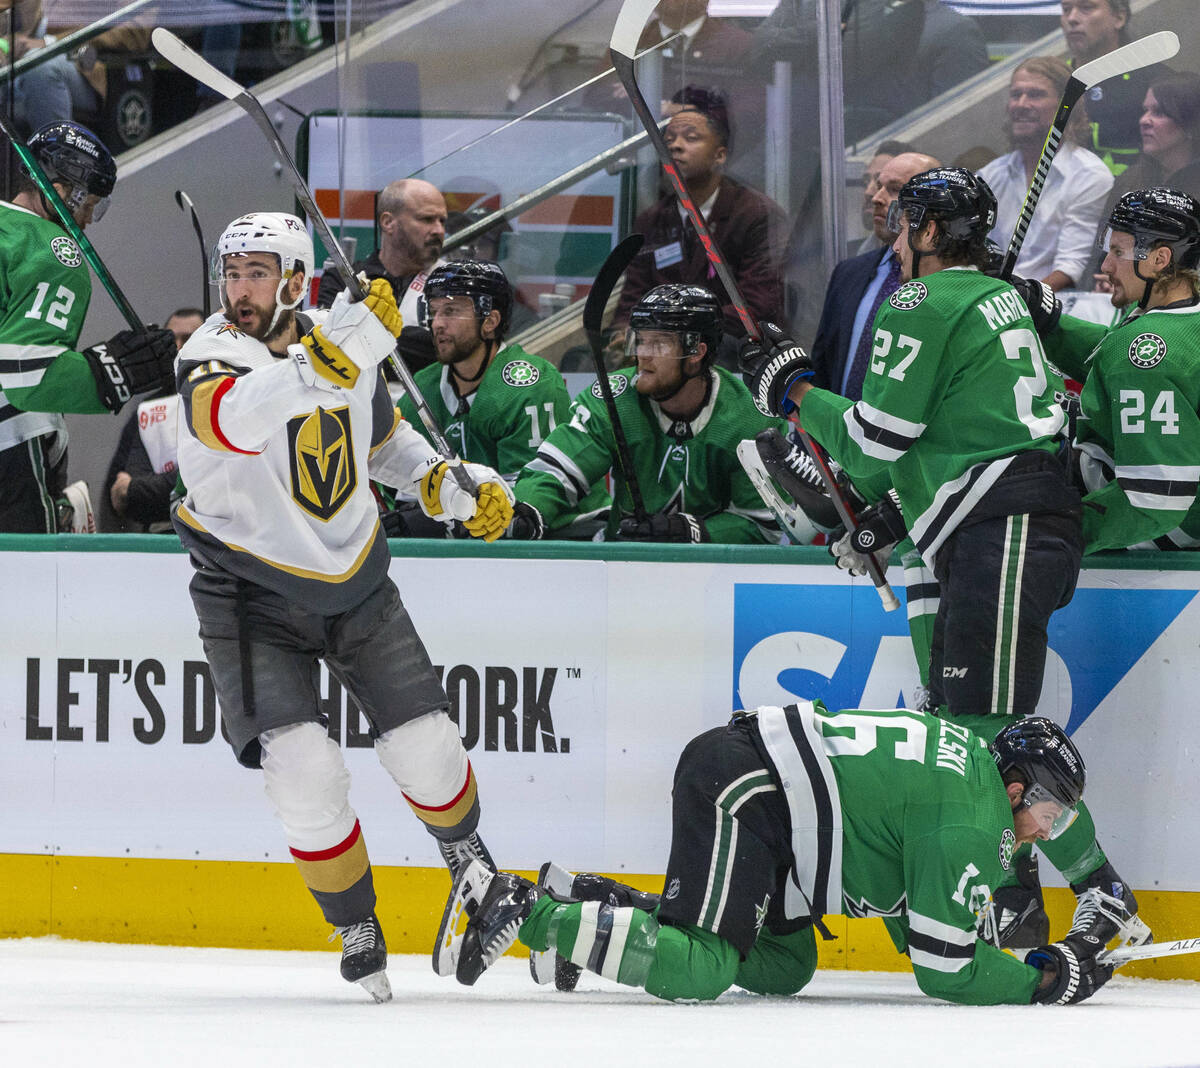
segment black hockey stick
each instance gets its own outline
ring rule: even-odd
[[[295,194],[333,260],[338,273],[362,298],[368,289],[356,275],[340,242],[335,239],[327,221],[317,205],[304,179],[265,110],[254,94],[221,72],[164,27],[156,27],[152,33],[152,43],[160,55],[193,78],[240,106],[258,126],[271,145],[281,164],[290,173]],[[434,446],[444,459],[452,461],[458,459],[446,440],[429,406],[399,354],[395,348],[389,358],[398,378],[413,402]],[[477,488],[462,463],[452,463],[451,470],[455,479],[464,490],[477,495]]]
[[[610,41],[610,57],[615,69],[682,206],[690,219],[703,246],[710,264],[749,337],[756,340],[761,339],[761,332],[751,316],[729,268],[676,168],[655,117],[651,112],[637,83],[634,71],[636,47],[646,21],[659,0],[623,0]],[[848,532],[856,530],[859,524],[844,494],[831,473],[823,456],[809,435],[795,422],[801,442],[813,461]],[[868,562],[869,574],[886,606],[894,596],[881,568],[872,557]]]
[[[190,212],[191,221],[199,244],[202,260],[202,306],[205,319],[209,318],[211,311],[208,271],[208,254],[198,215],[194,204],[190,197],[182,190],[176,190],[174,195],[177,203],[181,209]]]
[[[1050,167],[1059,149],[1074,107],[1088,89],[1102,81],[1168,60],[1179,51],[1178,35],[1170,31],[1161,31],[1122,46],[1075,69],[1067,83],[1054,120],[1050,128],[1003,260],[1000,277],[1006,280],[1011,277],[1029,226],[1048,177]]]
[[[621,471],[632,498],[635,517],[638,523],[644,522],[648,517],[625,434],[617,410],[604,360],[602,330],[603,315],[610,295],[618,279],[642,246],[644,239],[642,234],[630,234],[609,253],[600,269],[586,299],[582,319],[594,361],[599,389],[610,418]]]
[[[105,265],[47,176],[8,116],[0,108],[0,131],[8,138],[39,190],[66,230],[79,247],[87,261],[131,329],[140,333],[146,333],[146,327]]]

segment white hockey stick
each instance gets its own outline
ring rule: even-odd
[[[1156,63],[1165,62],[1179,51],[1178,35],[1170,31],[1161,31],[1129,43],[1075,69],[1068,81],[1036,167],[1004,259],[1000,276],[1005,279],[1010,278],[1038,202],[1042,194],[1052,162],[1058,151],[1074,106],[1088,89],[1101,82]]]
[[[161,26],[152,31],[152,43],[160,55],[199,82],[242,107],[258,126],[272,146],[279,161],[291,174],[294,192],[334,261],[336,269],[349,286],[357,287],[361,297],[366,295],[366,288],[356,276],[340,242],[335,239],[327,221],[317,205],[295,163],[270,119],[255,95],[214,67],[171,32]],[[389,361],[416,407],[421,420],[438,452],[448,461],[456,459],[430,409],[398,352],[394,349]],[[453,463],[450,470],[463,489],[475,494],[477,489],[462,464]]]
[[[1134,961],[1160,957],[1196,953],[1200,953],[1200,936],[1166,943],[1150,943],[1134,946],[1118,946],[1111,950],[1100,953],[1097,959],[1102,963],[1118,967]]]
[[[652,114],[636,81],[634,66],[638,40],[647,19],[657,5],[658,0],[625,0],[618,14],[610,42],[610,59],[633,107],[641,122],[680,203],[690,220],[703,246],[710,265],[749,338],[761,339],[761,331],[752,317],[721,251],[713,239],[706,222],[682,180],[659,127],[657,118]],[[793,421],[803,446],[817,468],[842,521],[848,531],[858,529],[858,520],[819,449],[793,415]],[[872,557],[867,564],[868,572],[885,607],[897,600],[877,562]]]

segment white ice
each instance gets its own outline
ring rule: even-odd
[[[395,998],[376,1006],[360,988],[341,981],[334,953],[246,951],[80,943],[52,939],[0,940],[0,1064],[10,1066],[269,1068],[273,1066],[495,1068],[527,1064],[534,1068],[672,1068],[786,1066],[971,1066],[1038,1064],[1049,1068],[1200,1065],[1200,982],[1116,978],[1086,1005],[1060,1008],[951,1006],[922,997],[910,975],[822,971],[798,997],[766,999],[734,992],[706,1005],[669,1005],[586,974],[574,995],[534,986],[523,961],[505,957],[470,989],[434,975],[427,957],[393,955],[388,968]]]

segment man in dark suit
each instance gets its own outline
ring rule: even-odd
[[[814,384],[856,400],[861,399],[863,381],[870,352],[873,319],[878,309],[899,284],[899,266],[891,246],[895,236],[887,230],[888,209],[905,183],[913,176],[940,165],[934,157],[909,151],[894,157],[886,163],[880,173],[878,189],[872,201],[872,231],[883,246],[843,261],[835,267],[827,287],[822,311],[811,353],[814,366]]]

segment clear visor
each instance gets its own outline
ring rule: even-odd
[[[1100,236],[1098,243],[1099,248],[1106,254],[1112,254],[1115,258],[1141,261],[1148,257],[1150,250],[1149,243],[1139,240],[1135,240],[1131,249],[1124,250],[1112,247],[1111,240],[1114,231],[1113,227],[1105,227]]]
[[[281,276],[279,256],[275,253],[267,253],[264,249],[262,254],[269,255],[276,265],[268,270],[260,265],[250,266],[243,262],[246,256],[255,254],[255,250],[223,254],[218,246],[214,248],[210,256],[209,269],[209,280],[211,285],[222,286],[228,281],[244,281],[265,282],[271,279],[286,280],[291,274]]]
[[[478,295],[474,298],[464,294],[431,298],[440,302],[436,308],[431,306],[431,299],[422,294],[418,297],[417,310],[418,325],[426,329],[432,329],[435,318],[468,320],[483,319],[491,312],[490,299],[485,295]]]
[[[886,225],[889,232],[893,234],[899,234],[901,230],[903,210],[898,199],[893,201],[889,206],[886,221]]]
[[[626,357],[630,362],[639,358],[665,358],[684,359],[696,352],[699,336],[692,332],[680,332],[643,328],[633,328],[628,331],[626,337]]]
[[[82,210],[92,195],[84,187],[73,185],[64,200],[73,217],[78,221]],[[90,219],[90,223],[96,223],[100,221],[106,212],[111,202],[111,195],[97,198],[92,202]]]
[[[1070,826],[1077,816],[1077,809],[1073,806],[1065,806],[1039,783],[1033,783],[1024,789],[1021,801],[1050,840],[1058,838]]]

